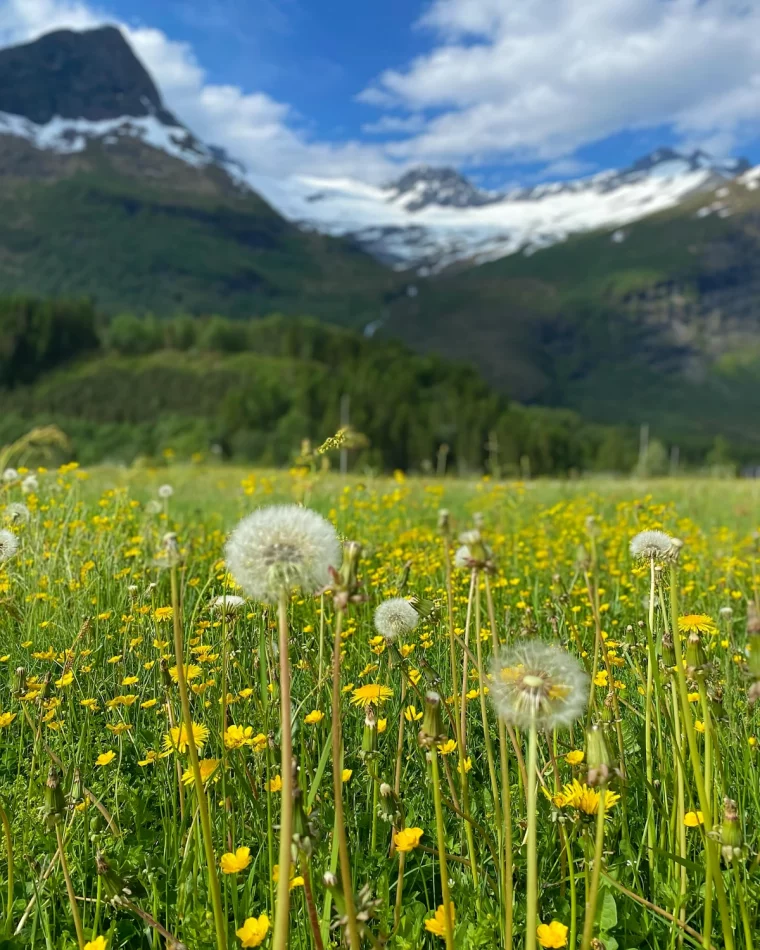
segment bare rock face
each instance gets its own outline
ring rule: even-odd
[[[39,125],[44,125],[55,117],[96,121],[127,116],[138,117],[154,115],[166,125],[181,125],[165,108],[153,80],[116,27],[107,26],[84,32],[61,30],[50,33],[30,43],[0,50],[0,111],[24,117]]]

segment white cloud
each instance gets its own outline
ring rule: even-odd
[[[422,131],[390,146],[388,153],[399,159],[419,161],[548,160],[571,156],[577,148],[621,131],[671,126],[681,138],[740,142],[743,131],[760,118],[760,12],[758,0],[739,5],[730,0],[519,0],[435,0],[418,25],[433,32],[437,45],[402,69],[388,70],[359,98],[368,103],[405,108],[415,114],[428,109],[437,112]]]
[[[0,0],[0,46],[24,42],[57,28],[85,29],[115,21],[155,80],[169,109],[203,141],[224,147],[230,155],[242,161],[253,174],[277,177],[298,173],[321,175],[348,175],[383,180],[394,173],[394,166],[378,146],[349,141],[335,144],[313,141],[301,130],[289,106],[259,92],[248,93],[236,86],[209,84],[205,72],[188,44],[171,40],[161,30],[120,23],[104,9],[76,0]]]

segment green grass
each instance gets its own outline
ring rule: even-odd
[[[373,478],[173,464],[149,469],[104,468],[40,473],[35,491],[22,495],[20,480],[3,483],[0,516],[22,500],[31,508],[29,522],[13,525],[21,547],[0,571],[0,797],[8,834],[0,832],[0,926],[9,947],[76,947],[71,905],[56,854],[59,831],[86,941],[101,937],[110,950],[159,947],[152,920],[194,950],[241,945],[234,933],[249,919],[274,918],[272,875],[283,796],[265,789],[280,768],[281,714],[276,608],[248,599],[243,610],[225,621],[209,607],[215,597],[236,590],[223,562],[225,537],[243,515],[264,504],[300,501],[329,518],[341,537],[362,543],[357,597],[344,618],[340,677],[344,767],[352,773],[341,786],[355,897],[369,904],[368,932],[392,950],[444,947],[428,926],[442,900],[431,769],[416,738],[422,724],[407,707],[423,710],[425,691],[435,686],[446,700],[461,689],[464,653],[456,641],[456,679],[451,678],[446,574],[438,520],[444,506],[452,519],[451,551],[477,515],[487,545],[497,644],[549,641],[616,685],[594,685],[589,718],[603,730],[617,803],[608,807],[598,899],[589,930],[607,947],[658,949],[678,944],[679,931],[667,915],[684,916],[684,945],[697,945],[705,925],[705,838],[682,820],[698,808],[694,767],[705,775],[718,824],[724,795],[736,801],[742,849],[720,875],[729,915],[724,927],[714,895],[709,936],[713,946],[746,950],[758,927],[760,794],[757,783],[760,713],[746,701],[754,649],[747,660],[747,618],[758,598],[756,530],[760,524],[760,496],[754,482],[697,480],[538,482]],[[478,691],[488,684],[472,657],[466,682],[467,810],[476,833],[469,837],[451,799],[463,801],[457,749],[440,758],[443,828],[458,950],[502,946],[507,919],[504,837],[495,804],[508,787],[514,900],[511,947],[524,947],[527,873],[525,776],[516,753],[527,756],[527,729],[506,738],[507,771],[501,769],[499,729],[490,696],[481,710]],[[322,875],[337,866],[329,661],[337,611],[331,598],[296,593],[287,604],[294,752],[308,820],[309,848],[296,851],[296,876],[310,883],[319,938],[309,923],[309,894],[301,881],[290,893],[291,948],[338,947],[338,930],[328,933],[333,904]],[[695,760],[674,720],[671,668],[659,649],[670,615],[654,611],[655,677],[649,683],[646,629],[650,574],[627,554],[631,537],[644,528],[660,528],[684,540],[677,573],[680,614],[706,614],[716,630],[698,637],[711,662],[703,677],[712,702],[691,704],[685,713],[708,728],[698,735]],[[539,791],[536,808],[538,921],[566,926],[581,944],[596,819],[570,800],[551,801]],[[236,874],[221,874],[222,937],[215,934],[196,788],[178,781],[190,768],[186,753],[159,757],[171,722],[182,718],[177,686],[161,671],[175,665],[166,531],[177,533],[179,600],[174,601],[192,668],[191,717],[209,730],[200,757],[219,761],[207,794],[214,856],[249,847],[251,862]],[[586,781],[590,755],[582,720],[537,740],[540,783],[552,796],[574,778]],[[452,627],[489,668],[494,647],[484,574],[473,589],[468,569],[454,571]],[[375,638],[373,611],[383,600],[403,594],[436,604],[391,648]],[[386,684],[391,696],[376,709],[384,730],[367,732],[364,711],[349,702],[357,686]],[[405,854],[402,896],[394,929],[400,856],[388,853],[395,826],[422,829],[421,846]],[[224,747],[221,696],[228,695],[228,723],[250,729],[251,745]],[[657,602],[670,603],[669,568],[655,571]],[[45,789],[54,763],[62,771],[59,804]],[[379,782],[396,784],[401,796],[380,809]],[[100,852],[123,884],[97,874],[95,853]],[[13,847],[13,888],[8,904],[8,840]],[[647,732],[647,689],[658,712]],[[678,803],[678,763],[683,763],[685,798]],[[586,752],[582,765],[566,761],[572,750]],[[448,712],[442,717],[447,738],[456,735]],[[129,903],[110,900],[126,883]],[[174,491],[156,505],[159,485]]]

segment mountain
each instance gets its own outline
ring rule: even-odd
[[[760,454],[760,174],[741,160],[716,161],[703,153],[659,149],[629,167],[571,181],[548,182],[500,193],[484,192],[452,168],[415,167],[386,185],[304,176],[274,180],[246,171],[222,150],[203,142],[166,107],[159,90],[118,30],[106,28],[81,33],[58,31],[29,44],[0,51],[0,294],[91,298],[101,313],[214,314],[236,317],[304,314],[364,331],[366,336],[400,339],[418,352],[467,361],[500,393],[526,403],[575,409],[592,422],[650,424],[654,432],[698,456],[721,434],[750,454]],[[416,395],[408,390],[410,422]]]
[[[319,179],[300,177],[282,183],[258,178],[255,186],[287,217],[314,231],[351,238],[376,258],[400,271],[412,271],[421,276],[440,273],[452,266],[475,265],[517,253],[529,254],[567,239],[570,235],[608,227],[621,227],[668,208],[675,207],[695,193],[732,179],[750,168],[746,160],[716,160],[699,151],[685,155],[665,147],[642,158],[627,169],[604,171],[591,177],[570,181],[547,182],[498,194],[480,191],[456,171],[423,166],[409,171],[397,181],[378,187],[347,179]]]
[[[477,267],[450,271],[433,279],[410,279],[407,294],[398,297],[377,333],[402,339],[418,350],[471,361],[494,386],[522,402],[569,407],[596,421],[634,424],[649,423],[654,432],[682,445],[706,444],[719,435],[760,453],[760,167],[687,196],[677,205],[619,228],[607,227],[574,236],[534,254],[517,253]]]
[[[203,143],[167,109],[153,81],[118,29],[106,27],[84,32],[57,31],[25,45],[0,51],[0,293],[31,293],[51,296],[90,295],[104,311],[217,312],[246,317],[279,311],[292,314],[307,313],[336,322],[361,326],[381,316],[384,299],[395,290],[395,278],[351,241],[307,232],[287,221],[242,180],[240,168],[219,149]]]

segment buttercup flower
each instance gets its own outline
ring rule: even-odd
[[[262,914],[257,918],[251,917],[246,919],[242,927],[236,930],[236,935],[240,940],[242,948],[254,948],[260,946],[264,940],[270,928],[270,921],[266,914]]]
[[[223,854],[220,860],[220,866],[223,873],[228,874],[237,873],[245,869],[251,864],[252,860],[249,847],[240,847],[233,853],[227,853]]]
[[[551,923],[538,925],[536,933],[539,943],[542,948],[562,948],[566,946],[567,942],[568,927],[559,921],[553,920]]]
[[[425,920],[425,929],[429,932],[445,939],[445,932],[446,922],[444,904],[439,906],[433,918],[429,918]],[[455,907],[453,902],[450,903],[450,922],[453,930],[455,920]]]
[[[394,834],[394,842],[396,849],[400,852],[408,852],[417,848],[424,833],[422,829],[414,827],[404,829]]]

